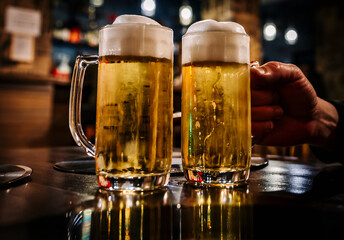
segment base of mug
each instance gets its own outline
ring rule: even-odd
[[[249,177],[250,168],[241,170],[225,172],[213,171],[204,171],[196,169],[184,169],[184,175],[188,182],[186,183],[198,186],[216,187],[220,187],[231,188],[238,186],[246,185]]]
[[[123,191],[121,190],[137,191],[152,190],[164,187],[168,183],[170,174],[168,172],[167,174],[155,175],[149,175],[130,177],[119,177],[111,176],[107,174],[99,174],[97,177],[99,186],[104,189],[109,190],[116,190]]]

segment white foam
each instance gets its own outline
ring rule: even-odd
[[[143,16],[135,15],[121,15],[116,18],[112,25],[108,25],[100,30],[99,52],[99,56],[113,55],[122,56],[148,56],[162,58],[172,59],[173,55],[173,32],[171,29],[162,26],[154,20]]]
[[[209,61],[233,62],[244,63],[249,63],[249,38],[244,29],[240,24],[233,22],[218,22],[214,20],[202,20],[191,25],[182,40],[182,64],[194,62]]]

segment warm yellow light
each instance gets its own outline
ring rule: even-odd
[[[275,39],[276,38],[277,30],[275,24],[271,23],[266,23],[264,26],[263,32],[264,36],[264,39],[267,41],[271,41]]]
[[[179,15],[180,23],[185,26],[190,25],[192,21],[193,16],[193,12],[191,6],[187,5],[184,5],[180,7],[179,11]]]
[[[143,14],[147,16],[154,16],[156,8],[156,4],[154,0],[143,0],[141,4],[141,9]]]
[[[286,40],[288,44],[293,45],[297,42],[298,36],[298,35],[295,29],[291,28],[288,28],[286,31],[285,36],[285,40]]]

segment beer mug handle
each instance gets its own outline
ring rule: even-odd
[[[95,155],[95,148],[94,144],[89,141],[84,133],[81,123],[81,106],[82,94],[84,79],[86,68],[90,65],[94,64],[98,64],[98,55],[80,55],[77,56],[73,71],[71,83],[70,99],[69,104],[69,127],[74,140],[78,146],[82,146],[88,155],[94,157]]]

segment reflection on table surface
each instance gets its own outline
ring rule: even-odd
[[[305,163],[297,160],[270,157],[268,166],[251,172],[247,186],[233,189],[209,188],[197,188],[187,185],[183,176],[172,176],[169,183],[164,189],[144,192],[109,192],[99,189],[95,175],[80,174],[57,171],[52,167],[58,162],[88,158],[81,149],[76,147],[68,148],[50,148],[3,150],[0,154],[0,163],[29,166],[33,171],[32,175],[22,182],[0,190],[0,239],[151,239],[344,239],[344,167],[338,164],[326,165],[316,160]]]
[[[68,229],[69,235],[74,239],[168,239],[172,234],[172,205],[170,199],[171,197],[168,189],[145,192],[125,191],[116,191],[112,192],[100,189],[96,193],[94,200],[89,202],[86,207],[81,207],[75,211],[77,215],[71,214],[71,220]]]
[[[94,200],[85,203],[77,208],[70,214],[71,218],[68,227],[68,234],[73,239],[190,239],[252,239],[253,233],[253,214],[251,197],[247,188],[233,189],[224,189],[196,188],[184,184],[181,190],[179,199],[174,199],[174,201],[180,202],[175,205],[171,204],[175,195],[167,188],[150,192],[118,191],[112,192],[100,189],[97,192]]]
[[[180,213],[181,217],[181,239],[252,239],[253,233],[253,217],[251,197],[247,188],[230,189],[212,188],[197,189],[184,184],[180,200],[181,209]]]

